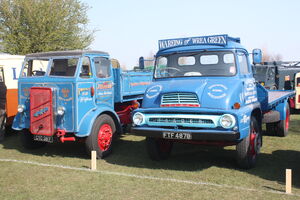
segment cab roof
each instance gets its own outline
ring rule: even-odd
[[[240,48],[244,49],[244,48],[240,43],[240,38],[237,38],[231,37],[226,34],[222,35],[219,35],[203,36],[184,38],[167,39],[163,40],[159,40],[159,50],[157,54],[157,55],[168,54],[176,52],[188,52],[202,50],[204,49],[209,50],[209,49],[213,50],[218,49],[218,50],[223,49],[236,49]]]
[[[86,54],[102,54],[109,55],[108,53],[103,51],[85,50],[71,50],[69,51],[59,51],[43,52],[28,54],[27,53],[26,57],[54,57],[63,56],[61,57],[68,56],[80,56]]]

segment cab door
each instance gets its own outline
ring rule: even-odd
[[[77,99],[77,122],[78,120],[77,126],[78,126],[85,115],[94,108],[96,107],[95,102],[94,87],[95,89],[95,81],[93,75],[92,66],[91,64],[92,62],[90,58],[91,57],[85,56],[81,58],[81,64],[79,68],[79,73],[76,85],[77,83],[77,89],[76,93]]]
[[[94,57],[93,59],[93,63],[95,70],[96,79],[95,104],[98,106],[105,106],[109,107],[113,109],[114,105],[114,82],[112,69],[111,65],[111,61],[106,57],[102,57],[98,56],[100,57]]]
[[[253,73],[251,73],[251,66],[249,62],[248,55],[243,51],[238,51],[237,54],[237,62],[239,66],[240,76],[243,86],[243,99],[245,104],[247,105],[252,103],[257,102],[257,95],[255,79],[253,76]]]

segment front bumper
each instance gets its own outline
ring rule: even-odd
[[[202,140],[211,141],[236,141],[240,139],[240,133],[235,131],[212,130],[201,130],[175,129],[160,128],[150,127],[132,127],[131,129],[131,133],[135,135],[142,136],[159,138],[163,138],[163,133],[165,132],[186,133],[190,133],[192,137],[191,140],[195,140],[204,141]]]

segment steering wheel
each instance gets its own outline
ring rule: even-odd
[[[177,68],[171,67],[167,67],[165,68],[160,70],[160,74],[163,75],[164,73],[164,75],[168,74],[169,76],[173,76],[178,73],[182,71]]]
[[[33,70],[32,72],[32,76],[42,76],[46,73],[44,71],[38,70]]]

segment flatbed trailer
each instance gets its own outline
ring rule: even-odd
[[[266,88],[272,90],[295,90],[295,97],[289,100],[290,107],[293,109],[300,109],[300,78],[299,80],[300,74],[300,61],[274,61],[272,62],[267,62],[261,63],[254,65],[255,73],[254,78],[255,76],[256,81],[262,85]]]

